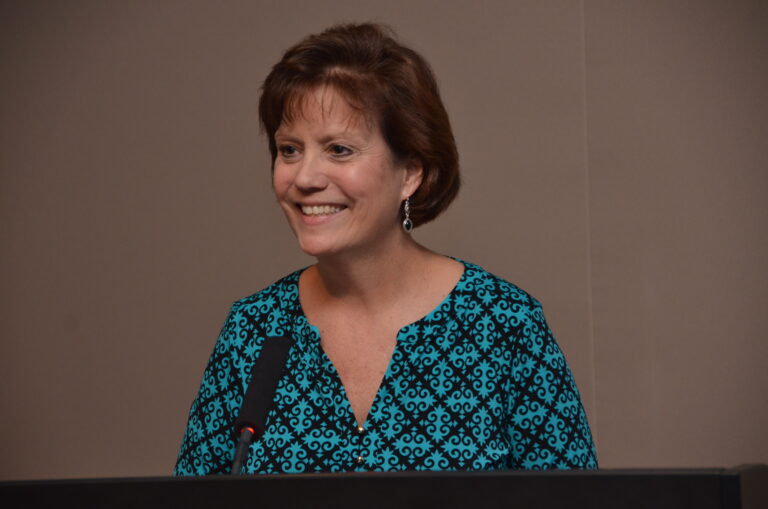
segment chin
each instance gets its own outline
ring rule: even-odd
[[[300,248],[308,255],[317,258],[334,254],[338,252],[338,248],[331,245],[330,244],[319,239],[299,239]]]

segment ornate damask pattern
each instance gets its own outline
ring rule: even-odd
[[[297,297],[300,270],[232,306],[203,376],[201,388],[191,407],[188,425],[175,469],[175,475],[200,475],[229,472],[236,444],[231,429],[265,337],[291,335],[294,340],[262,438],[252,444],[245,471],[249,473],[274,473],[412,470],[597,468],[596,456],[587,420],[570,370],[546,323],[540,304],[523,290],[465,261],[465,272],[453,291],[428,316],[399,330],[395,350],[364,427],[359,429],[335,368],[320,346],[319,331],[305,318]]]

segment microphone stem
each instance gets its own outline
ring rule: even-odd
[[[254,434],[254,430],[247,426],[242,429],[235,454],[234,461],[233,459],[231,474],[236,475],[240,475],[242,472],[242,468],[247,455],[250,444]]]

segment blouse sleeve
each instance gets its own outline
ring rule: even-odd
[[[536,301],[520,324],[522,332],[515,343],[512,362],[512,376],[508,412],[509,417],[508,430],[513,445],[509,460],[509,467],[515,469],[562,469],[597,468],[597,458],[588,423],[575,382],[566,361],[547,324],[540,304]]]
[[[241,397],[234,381],[235,366],[232,357],[232,346],[238,341],[241,316],[236,303],[231,309],[218,338],[203,375],[201,387],[191,406],[187,425],[173,474],[177,476],[184,476],[229,473],[236,445],[232,430],[233,416]]]

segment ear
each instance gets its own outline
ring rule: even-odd
[[[413,195],[421,184],[423,177],[423,167],[420,161],[416,159],[410,159],[406,165],[403,179],[403,183],[401,193],[401,201]]]

